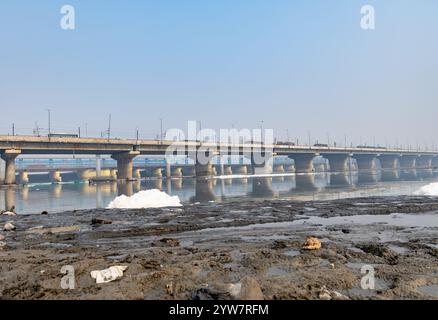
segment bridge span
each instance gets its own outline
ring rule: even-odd
[[[438,151],[426,151],[389,148],[371,147],[362,148],[348,147],[316,146],[302,146],[278,144],[263,144],[258,142],[239,144],[234,144],[192,141],[168,141],[117,139],[88,138],[52,137],[20,136],[0,136],[0,155],[5,164],[4,177],[0,177],[2,184],[11,185],[16,184],[16,174],[15,159],[21,155],[110,155],[117,163],[116,178],[120,180],[131,180],[140,177],[133,165],[133,159],[140,155],[165,155],[171,145],[187,150],[186,156],[190,157],[191,152],[203,149],[210,150],[220,150],[220,155],[237,155],[250,158],[253,172],[260,173],[272,173],[274,169],[271,160],[275,157],[286,157],[294,160],[294,173],[310,173],[315,171],[314,159],[320,156],[328,160],[330,171],[341,172],[352,170],[351,160],[354,159],[359,170],[374,170],[378,168],[384,170],[411,169],[429,169],[438,165]],[[201,164],[195,159],[194,168],[186,169],[198,178],[204,178],[218,174],[210,160],[219,154],[212,152],[206,152],[209,162]],[[249,172],[246,165],[236,166],[221,164],[219,170],[219,174],[243,174]],[[182,166],[171,168],[168,163],[165,168],[168,176],[181,174]],[[253,153],[261,151],[265,154],[266,163],[256,163],[253,158]],[[278,165],[276,169],[279,172],[291,171],[289,167]],[[157,177],[161,174],[159,167],[156,172]]]

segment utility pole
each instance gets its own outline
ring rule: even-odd
[[[158,119],[160,120],[160,139],[162,145],[163,142],[163,120],[162,118]]]
[[[48,133],[50,136],[51,132],[51,111],[50,109],[46,109],[48,113]]]
[[[78,127],[78,136],[80,139],[81,135],[81,129],[82,128]]]
[[[13,122],[12,127],[12,136],[15,136],[15,125]]]
[[[111,130],[111,112],[109,115],[108,133],[108,141],[110,140]]]

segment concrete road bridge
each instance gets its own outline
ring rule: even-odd
[[[345,172],[353,169],[366,170],[429,169],[438,165],[438,151],[427,151],[374,147],[359,148],[355,147],[303,146],[276,144],[263,144],[259,142],[240,144],[234,144],[191,141],[168,141],[117,139],[88,138],[52,137],[20,136],[0,136],[0,157],[5,162],[4,177],[0,178],[2,184],[9,185],[16,183],[16,170],[15,159],[21,155],[108,155],[117,162],[117,169],[110,174],[117,180],[131,180],[139,178],[141,168],[135,168],[133,159],[141,155],[159,155],[164,156],[171,146],[186,150],[186,157],[192,157],[193,153],[206,149],[205,154],[210,160],[206,163],[200,163],[195,159],[194,165],[178,165],[171,167],[168,162],[165,169],[167,177],[184,175],[184,171],[189,172],[185,174],[199,178],[204,178],[220,174],[245,174],[250,172],[261,173],[284,172],[310,173],[315,171],[314,158],[322,157],[328,160],[329,170],[335,172]],[[236,156],[248,157],[251,161],[251,165],[233,165],[221,164],[218,171],[211,160],[219,153],[210,150],[219,150],[221,156]],[[294,165],[284,164],[273,165],[267,162],[276,157],[286,157],[293,160]],[[266,163],[255,162],[253,155],[257,152],[263,154]],[[60,170],[56,169],[53,174],[53,181],[59,180]],[[157,166],[154,176],[161,176],[163,168]],[[354,159],[357,167],[351,168],[352,159]],[[101,171],[98,164],[95,169]],[[82,168],[89,171],[94,168]],[[84,177],[93,174],[89,172]]]

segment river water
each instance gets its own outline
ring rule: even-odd
[[[137,182],[123,183],[112,182],[95,184],[74,181],[55,184],[41,182],[12,188],[0,188],[0,208],[6,210],[14,206],[17,213],[41,213],[42,211],[55,212],[106,207],[113,199],[122,194],[130,196],[141,190],[158,189],[170,195],[177,195],[184,204],[200,202],[210,202],[257,199],[323,200],[357,197],[380,196],[411,195],[424,185],[438,181],[438,171],[427,170],[417,171],[364,172],[341,174],[320,173],[310,174],[282,174],[260,177],[248,176],[224,176],[205,181],[197,181],[193,178],[173,179],[145,179]]]

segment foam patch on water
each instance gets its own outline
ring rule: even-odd
[[[431,183],[422,187],[417,191],[416,190],[415,195],[421,195],[434,196],[438,196],[438,183]]]
[[[118,196],[109,204],[107,208],[112,209],[129,209],[150,208],[173,207],[178,207],[182,205],[178,196],[170,196],[164,192],[157,189],[153,189],[149,190],[144,190],[137,193],[129,197],[125,195]]]

